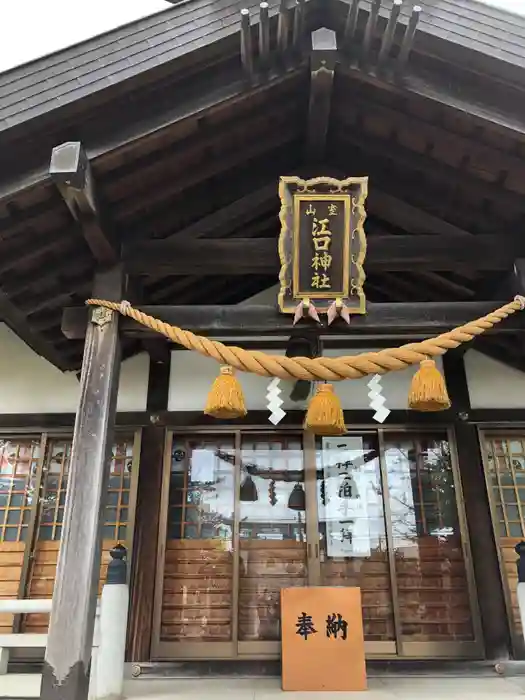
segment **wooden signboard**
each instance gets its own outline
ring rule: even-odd
[[[360,589],[343,587],[296,587],[281,590],[282,666],[282,688],[286,691],[361,691],[367,689],[364,643]]]
[[[368,180],[364,177],[341,180],[324,177],[306,180],[295,177],[280,177],[279,193],[281,201],[279,251],[281,262],[279,304],[282,313],[295,313],[298,303],[305,300],[313,302],[318,312],[326,313],[335,300],[344,304],[350,313],[365,314],[365,298],[363,287],[365,277],[363,268],[366,252],[366,240],[363,226],[366,215],[365,208]]]

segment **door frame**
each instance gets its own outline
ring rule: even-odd
[[[502,583],[512,650],[518,658],[523,658],[525,650],[523,634],[518,628],[515,621],[511,590],[506,570],[504,553],[500,542],[499,525],[499,519],[493,491],[493,485],[490,481],[488,466],[489,457],[488,440],[495,438],[508,439],[515,435],[523,439],[525,435],[525,426],[511,425],[507,427],[478,427],[478,437],[482,459],[482,465],[489,505],[494,539],[495,539],[499,568],[499,572]],[[499,485],[499,475],[496,476]]]

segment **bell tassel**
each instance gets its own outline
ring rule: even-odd
[[[316,388],[316,393],[310,401],[307,412],[305,422],[305,428],[309,431],[321,436],[332,436],[346,434],[346,429],[343,411],[339,399],[335,393],[332,384],[321,384]]]
[[[241,384],[235,376],[233,368],[229,366],[222,366],[219,375],[215,380],[208,395],[204,413],[210,416],[221,419],[232,419],[245,417],[247,413]]]
[[[425,412],[435,412],[445,410],[451,407],[451,403],[448,394],[445,381],[434,360],[430,359],[426,359],[421,362],[420,367],[414,376],[412,380],[409,394],[408,403],[410,409]]]

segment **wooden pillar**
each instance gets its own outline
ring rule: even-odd
[[[470,401],[462,351],[450,351],[443,356],[444,370],[448,389],[454,411],[459,417],[455,424],[455,432],[460,472],[470,538],[470,542],[479,603],[487,659],[499,659],[508,657],[510,646],[510,634],[502,580],[500,573],[497,546],[492,524],[489,501],[484,474],[478,431],[475,425],[469,423]]]
[[[95,308],[88,323],[81,376],[80,399],[76,417],[69,471],[64,523],[59,555],[40,697],[44,700],[86,700],[88,695],[88,676],[92,647],[101,554],[102,521],[108,482],[120,364],[120,347],[118,329],[118,313]],[[121,300],[123,292],[123,272],[119,265],[108,271],[97,273],[94,286],[94,296],[111,300]]]
[[[128,628],[128,643],[127,660],[137,662],[149,661],[152,635],[154,594],[157,563],[157,543],[164,457],[164,428],[151,425],[143,430],[141,444],[141,455],[135,521],[134,544],[131,578],[131,601]],[[148,385],[147,410],[154,412],[168,409],[168,398],[171,354],[167,343],[163,341],[153,341],[155,345],[148,348],[150,355],[150,365]]]

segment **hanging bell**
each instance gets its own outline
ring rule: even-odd
[[[302,485],[300,483],[296,483],[290,495],[288,502],[288,508],[295,511],[306,511],[306,505],[305,492]]]
[[[258,499],[258,493],[256,485],[250,475],[247,475],[240,487],[240,502],[256,502]]]

